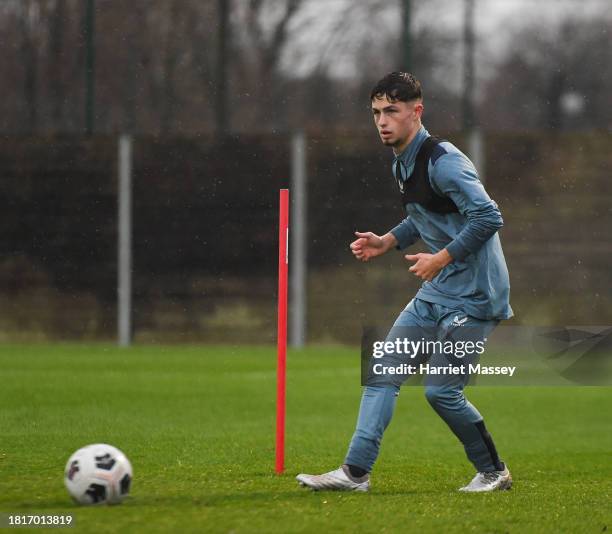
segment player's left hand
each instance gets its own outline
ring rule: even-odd
[[[405,255],[405,257],[408,261],[417,262],[408,269],[423,280],[430,281],[452,260],[446,249],[444,249],[435,255],[427,253],[420,253],[412,255]]]

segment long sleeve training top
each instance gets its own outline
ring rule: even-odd
[[[497,232],[503,225],[502,217],[497,205],[487,194],[471,161],[450,142],[444,141],[435,148],[428,165],[431,186],[439,195],[451,197],[460,213],[439,214],[428,210],[418,203],[406,204],[407,217],[390,232],[397,238],[399,250],[404,249],[421,239],[434,254],[445,247],[454,261],[445,267],[431,282],[425,281],[416,295],[418,299],[462,310],[469,315],[484,320],[498,320],[511,318],[513,314],[509,301],[510,286],[508,272],[499,237]],[[396,177],[404,181],[412,174],[416,156],[423,142],[430,135],[423,126],[405,150],[393,159],[393,173],[399,167],[402,177]]]

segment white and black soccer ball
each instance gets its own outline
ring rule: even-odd
[[[126,456],[117,448],[107,444],[92,444],[77,450],[69,459],[65,468],[64,481],[69,493],[76,502],[82,504],[119,504],[129,492],[132,479],[132,467]]]

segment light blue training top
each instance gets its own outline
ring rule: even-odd
[[[454,261],[441,270],[431,282],[425,281],[415,298],[461,310],[471,316],[484,320],[495,320],[508,319],[514,315],[509,303],[510,285],[508,271],[497,231],[504,225],[498,206],[487,194],[471,161],[450,142],[445,141],[436,146],[428,165],[430,181],[435,193],[452,198],[460,213],[439,214],[428,210],[418,203],[406,204],[407,217],[391,231],[398,242],[398,249],[405,249],[420,239],[424,241],[432,254],[446,248]],[[422,125],[415,137],[404,151],[393,159],[393,173],[399,159],[403,182],[412,174],[417,154],[423,142],[430,135]]]

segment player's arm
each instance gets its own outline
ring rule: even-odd
[[[503,220],[497,205],[488,195],[478,177],[477,172],[471,162],[460,153],[451,152],[441,156],[430,170],[432,185],[442,195],[450,197],[456,205],[460,213],[466,217],[467,223],[460,233],[446,247],[435,254],[422,253],[413,255],[405,255],[406,259],[415,263],[409,270],[422,279],[431,281],[445,266],[455,261],[462,261],[469,255],[478,251],[503,225]]]
[[[451,198],[459,210],[467,218],[467,223],[462,230],[445,249],[454,261],[462,261],[468,256],[478,251],[503,225],[503,219],[496,203],[490,198],[479,179],[476,170],[469,160],[459,153],[448,153],[438,159],[432,169],[433,185],[439,189],[442,194]]]
[[[396,242],[394,246],[399,250],[407,248],[418,241],[421,237],[419,232],[410,216],[408,216],[389,232],[395,238]]]

